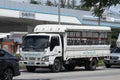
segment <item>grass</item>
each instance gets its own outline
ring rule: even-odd
[[[19,64],[19,68],[21,69],[25,69],[26,68],[25,65]]]
[[[25,65],[24,65],[20,63],[19,64],[19,68],[21,69],[25,69]],[[15,54],[16,57],[20,60],[21,57],[20,54]]]
[[[104,66],[104,60],[99,60],[98,63],[99,66]]]

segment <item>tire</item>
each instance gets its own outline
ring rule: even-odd
[[[109,64],[105,64],[106,68],[111,68],[111,65]]]
[[[88,70],[96,70],[97,65],[97,61],[98,60],[94,59],[91,61],[85,61],[85,69]]]
[[[64,67],[66,70],[73,71],[75,69],[75,65],[71,65],[73,64],[69,65],[71,64],[67,65],[64,65]]]
[[[55,59],[54,62],[55,63],[51,66],[50,67],[52,72],[60,72],[62,67],[61,64],[60,60],[59,59]]]
[[[4,70],[3,76],[1,80],[13,80],[13,73],[12,69],[8,68],[6,70],[5,68],[5,72]]]
[[[34,72],[36,68],[32,66],[26,66],[27,71],[30,72]]]

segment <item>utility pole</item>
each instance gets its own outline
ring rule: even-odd
[[[60,8],[61,8],[60,1],[62,0],[58,0],[58,23],[60,26],[61,22],[61,16],[60,18],[61,13]]]

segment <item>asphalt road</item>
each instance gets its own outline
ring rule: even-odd
[[[120,80],[120,66],[118,67],[119,66],[115,67],[117,66],[107,69],[109,68],[106,68],[103,66],[99,67],[98,66],[97,70],[93,71],[87,71],[83,69],[85,68],[76,68],[75,71],[67,71],[63,70],[62,72],[56,73],[52,73],[50,70],[46,69],[39,69],[34,72],[35,73],[30,73],[25,70],[21,70],[21,75],[14,78],[14,80]]]

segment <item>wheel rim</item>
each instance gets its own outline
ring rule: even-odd
[[[61,69],[61,64],[60,60],[56,59],[55,59],[54,63],[51,67],[51,71],[54,72],[59,72]]]
[[[96,69],[96,60],[93,60],[91,64],[91,66],[93,70]]]
[[[13,76],[12,70],[11,69],[7,69],[6,71],[5,69],[4,76],[4,80],[12,80]]]

